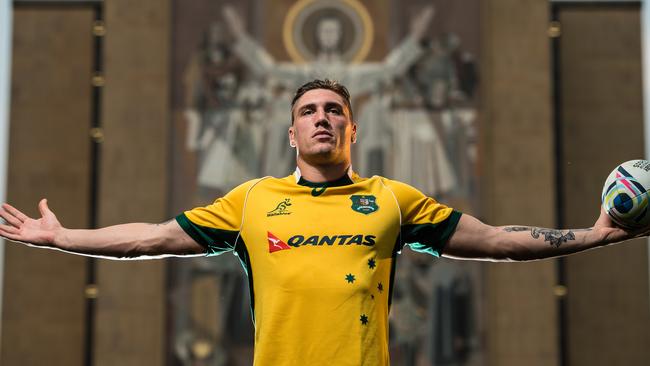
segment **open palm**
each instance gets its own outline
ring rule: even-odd
[[[42,199],[38,205],[41,217],[37,219],[32,219],[14,207],[5,203],[0,209],[0,216],[5,220],[5,224],[0,224],[0,235],[8,239],[38,245],[48,245],[53,243],[56,235],[62,227],[55,215],[49,208],[46,199]]]

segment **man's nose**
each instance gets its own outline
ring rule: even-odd
[[[323,126],[327,126],[330,124],[328,119],[327,114],[324,109],[318,109],[316,113],[316,127]]]

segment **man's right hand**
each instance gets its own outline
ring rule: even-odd
[[[0,208],[0,216],[5,220],[5,224],[0,225],[0,235],[10,240],[45,246],[54,245],[56,236],[63,228],[56,216],[49,208],[46,199],[42,199],[38,205],[41,217],[37,219],[33,219],[23,213],[14,207],[6,203]]]

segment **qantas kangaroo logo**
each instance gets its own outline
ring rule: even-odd
[[[282,250],[291,249],[291,247],[289,246],[270,232],[267,231],[267,238],[269,246],[269,253],[271,253]]]

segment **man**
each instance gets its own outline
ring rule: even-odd
[[[396,254],[406,245],[417,251],[457,258],[497,260],[533,260],[572,253],[632,238],[637,234],[617,228],[603,211],[593,228],[567,231],[516,226],[493,227],[443,205],[405,184],[381,177],[361,178],[351,170],[350,146],[357,138],[348,91],[338,83],[327,80],[314,80],[299,88],[292,102],[292,124],[289,130],[290,145],[297,149],[297,168],[294,174],[284,178],[265,177],[244,183],[210,205],[185,212],[172,221],[158,225],[137,223],[120,225],[94,230],[72,230],[62,227],[43,199],[39,204],[42,217],[35,221],[6,203],[0,213],[7,223],[0,226],[0,234],[11,240],[83,254],[116,258],[149,257],[171,255],[214,255],[230,251],[237,255],[248,275],[255,322],[255,365],[388,365],[388,319]]]

